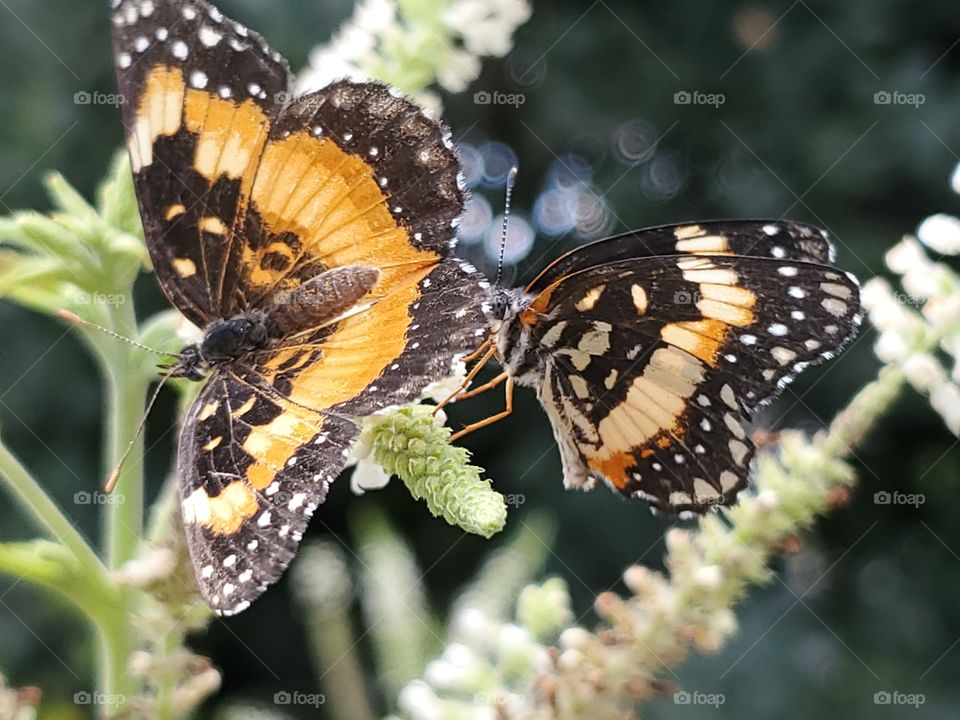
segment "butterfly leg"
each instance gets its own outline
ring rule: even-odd
[[[486,352],[487,352],[493,341],[492,337],[488,337],[477,349],[464,357],[463,361],[468,364],[479,357]]]
[[[509,375],[506,379],[505,392],[505,400],[506,406],[504,410],[481,421],[466,426],[451,436],[450,441],[455,441],[474,431],[495,423],[509,416],[513,410],[513,397],[514,381]]]
[[[458,401],[470,398],[477,396],[498,386],[508,379],[509,375],[505,372],[504,372],[483,385],[466,392],[464,392],[457,397]]]
[[[488,340],[483,345],[491,345],[465,377],[464,380],[457,389],[435,407],[434,414],[454,399],[458,397],[463,390],[468,386],[480,371],[493,356],[497,349],[492,345],[492,341]]]

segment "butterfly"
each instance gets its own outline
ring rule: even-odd
[[[639,498],[664,511],[703,513],[713,507],[732,504],[746,484],[755,447],[749,434],[752,413],[769,401],[806,366],[837,354],[856,332],[861,316],[857,278],[833,267],[834,250],[827,233],[816,227],[788,221],[716,221],[654,228],[630,232],[582,246],[556,259],[524,288],[493,290],[493,322],[484,361],[495,354],[505,372],[485,387],[507,381],[509,412],[513,384],[534,388],[551,422],[561,456],[565,487],[590,490],[599,479],[623,496]]]
[[[341,81],[301,97],[290,96],[288,64],[256,34],[201,0],[113,0],[113,51],[136,193],[154,272],[169,301],[204,333],[201,341],[182,350],[172,374],[205,383],[182,424],[177,459],[182,517],[200,591],[212,609],[223,616],[240,612],[280,576],[294,555],[308,522],[345,464],[362,418],[385,408],[417,400],[428,386],[451,375],[460,358],[483,340],[490,286],[471,266],[452,257],[451,250],[464,200],[459,163],[446,129],[397,91],[378,83]]]

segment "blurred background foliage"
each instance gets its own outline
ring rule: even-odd
[[[865,279],[882,270],[882,252],[929,214],[960,211],[948,182],[960,151],[957,88],[960,84],[960,23],[954,2],[931,0],[920,5],[886,0],[756,3],[680,0],[670,3],[535,1],[533,19],[517,34],[515,50],[505,59],[486,63],[481,78],[460,96],[444,96],[445,117],[477,170],[475,190],[497,214],[502,207],[502,163],[513,153],[519,162],[518,217],[538,232],[532,247],[507,274],[519,282],[563,250],[603,232],[694,219],[787,216],[824,225],[839,241],[839,265]],[[675,672],[677,685],[727,697],[722,708],[677,706],[669,696],[648,706],[647,717],[836,716],[874,718],[873,693],[882,690],[925,693],[926,704],[909,716],[939,718],[960,715],[960,526],[953,517],[960,494],[960,449],[923,400],[910,395],[859,454],[860,484],[848,505],[838,508],[778,564],[776,581],[754,593],[741,612],[742,632],[719,656],[695,659]],[[112,106],[74,104],[75,92],[114,92],[105,3],[62,0],[7,0],[0,4],[0,211],[47,207],[39,179],[56,168],[89,195],[121,141],[119,114]],[[74,492],[93,489],[105,471],[99,465],[101,392],[92,364],[67,328],[5,303],[0,304],[0,422],[6,439],[91,538],[98,534],[98,507],[73,503]],[[678,522],[600,492],[565,493],[549,426],[531,393],[521,392],[514,417],[465,441],[502,493],[523,499],[507,523],[517,526],[534,507],[556,515],[559,531],[547,569],[566,578],[580,613],[588,613],[595,593],[618,585],[621,570],[637,560],[658,567],[664,530]],[[239,618],[216,623],[193,644],[225,671],[223,697],[269,702],[278,690],[314,692],[317,673],[310,665],[301,615],[286,578]],[[88,639],[73,615],[24,584],[0,577],[0,666],[14,684],[40,685],[52,701],[90,687]],[[483,541],[433,520],[397,483],[357,499],[342,480],[311,526],[310,536],[334,539],[351,547],[350,516],[366,504],[384,509],[418,554],[429,599],[443,609],[499,540]],[[869,328],[847,354],[804,374],[759,420],[768,426],[819,429],[877,367]],[[222,10],[262,32],[296,67],[352,13],[350,0],[222,0]],[[174,397],[168,392],[148,425],[148,492],[156,493],[173,457]],[[555,234],[571,217],[543,205],[546,190],[578,187],[572,230]],[[35,535],[17,508],[6,501],[0,507],[3,541]],[[451,409],[452,423],[467,422],[497,409],[503,399],[487,396]],[[893,489],[926,496],[919,508],[874,504],[874,492]],[[144,314],[165,307],[151,276],[141,278],[137,300]],[[475,105],[474,92],[523,93],[523,105]],[[461,252],[489,270],[482,226]],[[922,93],[921,105],[876,104],[875,92]],[[720,106],[675,103],[675,92],[723,94]]]

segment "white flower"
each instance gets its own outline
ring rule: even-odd
[[[464,385],[467,373],[465,364],[460,359],[455,365],[450,376],[439,381],[433,383],[426,388],[422,394],[422,398],[432,400],[437,403],[445,401],[454,393],[460,390]]]
[[[441,720],[445,715],[443,704],[429,685],[421,680],[414,680],[402,689],[398,699],[398,705],[401,710],[417,720]]]
[[[946,214],[936,214],[924,220],[920,225],[917,232],[918,238],[928,247],[942,254],[954,255],[960,253],[960,219]]]
[[[399,3],[395,0],[361,0],[351,18],[329,42],[311,52],[309,65],[297,80],[300,93],[318,89],[340,78],[364,80],[389,72],[389,78],[383,77],[413,96],[417,102],[435,112],[441,109],[439,99],[426,88],[434,83],[451,92],[462,92],[480,74],[480,59],[484,56],[504,56],[512,47],[512,37],[517,27],[529,18],[531,11],[528,0],[463,0],[432,3]]]
[[[702,587],[710,590],[714,590],[719,588],[722,582],[723,578],[720,568],[715,565],[708,565],[697,568],[693,576],[694,582]]]
[[[438,70],[437,78],[440,85],[450,92],[456,93],[464,91],[472,81],[480,75],[481,65],[479,58],[468,52],[460,50],[456,50],[451,53],[443,67]]]
[[[935,357],[927,353],[914,353],[905,360],[902,368],[905,375],[913,387],[919,391],[925,392],[935,385],[946,381],[946,373]]]
[[[442,689],[460,688],[468,684],[471,678],[469,670],[465,666],[453,664],[442,659],[438,659],[429,662],[424,672],[424,679],[433,686]]]
[[[478,608],[468,606],[457,612],[451,622],[451,636],[461,638],[467,643],[474,645],[479,645],[489,640],[496,625]]]
[[[350,484],[351,490],[355,495],[362,495],[368,491],[382,489],[388,485],[391,478],[376,462],[371,459],[364,458],[356,461],[354,470],[351,476]]]
[[[930,391],[930,404],[943,418],[950,431],[956,435],[960,436],[960,386],[949,382],[943,382]]]
[[[345,467],[355,466],[350,482],[351,491],[356,495],[363,495],[366,491],[383,489],[389,482],[391,477],[385,473],[373,457],[375,429],[385,419],[385,415],[397,408],[389,408],[381,412],[365,418],[360,434],[351,449]]]
[[[391,0],[365,0],[357,6],[354,15],[354,23],[373,34],[382,33],[395,23],[397,11],[396,4]]]
[[[960,288],[949,294],[934,298],[927,302],[923,309],[923,316],[936,328],[940,329],[957,328],[960,324]]]
[[[766,489],[757,494],[756,501],[757,505],[762,509],[768,511],[776,509],[779,503],[779,497],[775,490]]]
[[[531,10],[526,0],[459,0],[444,15],[445,23],[462,36],[464,44],[469,51],[479,56],[494,56],[501,57],[507,54],[512,46],[512,36],[517,27],[529,18]]]
[[[875,353],[880,360],[885,363],[891,364],[900,362],[909,355],[910,349],[901,335],[891,332],[885,332],[879,337],[874,346]]]
[[[326,48],[313,49],[310,55],[310,65],[296,78],[296,94],[304,94],[318,90],[337,80],[346,78],[358,81],[369,79],[362,70],[352,63]]]
[[[591,642],[593,635],[585,629],[579,626],[575,626],[566,629],[561,634],[559,638],[559,646],[565,649],[581,649],[587,646]]]

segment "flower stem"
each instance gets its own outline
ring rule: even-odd
[[[124,455],[141,421],[149,380],[142,374],[136,350],[115,346],[98,354],[106,379],[108,395],[106,453],[107,463],[112,470]],[[143,475],[143,439],[141,435],[135,439],[128,457],[121,468],[114,493],[114,502],[106,504],[105,547],[107,566],[115,571],[135,556],[143,535],[144,480]],[[98,665],[100,691],[117,702],[109,711],[114,712],[137,691],[134,679],[127,671],[127,663],[135,648],[135,633],[132,624],[132,592],[122,588],[116,605],[109,609],[109,618],[105,626],[101,626]],[[136,322],[133,304],[128,302],[114,307],[111,313],[114,331],[128,335],[136,334]]]
[[[149,381],[142,376],[135,349],[116,348],[99,354],[107,378],[108,404],[108,421],[106,458],[112,471],[125,452],[142,419]],[[133,442],[133,446],[120,472],[116,487],[116,502],[107,504],[106,549],[107,565],[114,570],[134,556],[143,534],[143,439],[141,435]],[[118,332],[131,334],[137,327],[131,303],[125,303],[114,310],[114,324]]]
[[[99,582],[106,586],[109,582],[107,570],[93,549],[36,480],[2,442],[0,442],[0,480],[5,481],[20,501],[41,527],[73,553],[81,567],[89,574],[91,582]]]

